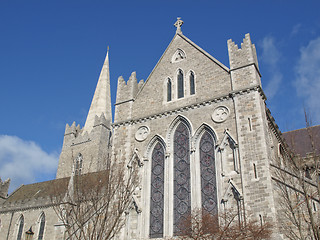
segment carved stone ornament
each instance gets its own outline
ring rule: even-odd
[[[220,106],[218,107],[214,110],[214,111],[212,115],[212,120],[215,122],[219,123],[224,122],[227,118],[229,116],[230,112],[228,108],[224,106]]]
[[[172,63],[175,63],[183,60],[187,57],[186,56],[185,52],[181,49],[177,49],[173,56],[172,57]]]
[[[149,128],[146,126],[143,126],[139,127],[135,135],[135,139],[138,141],[140,141],[140,142],[145,140],[146,139],[150,132]]]

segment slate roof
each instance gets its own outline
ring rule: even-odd
[[[0,212],[6,212],[11,210],[31,208],[52,205],[51,197],[54,196],[60,195],[64,196],[68,188],[70,177],[67,177],[43,182],[35,183],[21,186],[8,196],[6,200],[0,204]],[[106,181],[105,175],[106,171],[97,172],[80,175],[80,179],[84,184],[83,186],[86,188],[94,188],[94,186],[97,182]]]
[[[302,157],[306,157],[308,153],[312,153],[315,151],[316,155],[320,154],[320,125],[319,125],[311,127],[295,130],[283,133],[283,137],[285,138],[286,142],[289,146],[295,153],[300,155]],[[311,139],[312,139],[314,143],[315,149],[312,149]]]

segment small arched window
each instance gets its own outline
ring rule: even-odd
[[[170,79],[168,79],[167,84],[167,100],[168,102],[172,100],[172,84]]]
[[[21,240],[22,238],[23,229],[24,225],[24,219],[23,215],[20,217],[18,229],[17,240]]]
[[[80,152],[76,160],[75,165],[75,175],[81,175],[82,168],[82,164],[83,158],[81,153]]]
[[[40,226],[39,231],[38,240],[42,240],[44,235],[45,220],[45,216],[44,212],[41,216],[40,221]]]
[[[184,97],[184,84],[183,73],[181,69],[180,69],[178,73],[177,79],[178,93],[178,98],[180,98]]]
[[[195,93],[195,77],[193,72],[191,70],[189,78],[190,82],[190,95],[194,95]]]
[[[44,212],[41,216],[40,221],[40,226],[39,231],[38,240],[42,240],[44,235],[45,220],[45,216]]]

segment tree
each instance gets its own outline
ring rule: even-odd
[[[290,137],[287,142],[289,146],[280,146],[280,155],[277,160],[275,168],[274,181],[275,179],[279,198],[279,205],[281,213],[279,214],[281,223],[280,230],[290,239],[311,239],[320,240],[320,211],[319,207],[320,193],[320,161],[319,150],[317,148],[316,141],[320,136],[317,136],[315,130],[311,125],[306,112],[305,113],[306,128],[305,131],[306,138],[304,143],[310,152],[305,156],[301,155],[298,150],[299,148],[297,139],[302,137],[293,133]]]
[[[118,234],[125,223],[124,213],[132,202],[132,197],[139,183],[138,171],[136,163],[131,163],[129,167],[124,161],[116,160],[111,163],[109,160],[106,170],[98,172],[81,175],[72,175],[69,182],[68,189],[62,193],[58,188],[53,193],[51,197],[54,210],[62,223],[65,227],[65,239],[86,239],[90,240],[105,239],[112,239]]]
[[[238,213],[232,209],[227,210],[223,213],[216,215],[197,209],[187,216],[184,221],[181,222],[179,228],[181,229],[179,234],[181,239],[206,240],[255,240],[270,239],[272,232],[272,224],[265,222],[260,222],[251,218],[247,217],[246,221],[240,221]]]

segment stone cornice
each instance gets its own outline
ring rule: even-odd
[[[3,206],[1,206],[0,214],[2,214],[14,212],[26,211],[27,210],[36,209],[51,208],[51,207],[59,205],[59,204],[50,203],[37,205],[38,206],[24,206],[26,207],[21,206],[18,202],[13,205],[7,206],[5,210]],[[16,206],[16,207],[14,206],[15,204]]]
[[[253,65],[254,65],[254,66],[260,77],[261,77],[261,74],[258,67],[257,67],[256,63],[252,63],[242,66],[234,68],[229,70],[230,73],[233,71],[243,68]]]
[[[156,114],[150,115],[143,117],[129,120],[125,121],[117,122],[112,124],[112,127],[115,128],[122,126],[130,125],[138,123],[144,122],[155,119],[164,117],[169,115],[178,114],[182,112],[185,112],[191,109],[204,107],[205,106],[224,101],[234,97],[234,96],[239,95],[243,95],[249,93],[253,91],[258,91],[265,101],[266,97],[260,85],[256,85],[254,86],[234,91],[232,91],[227,94],[216,97],[205,101],[192,104],[181,107],[167,111],[161,112]]]

